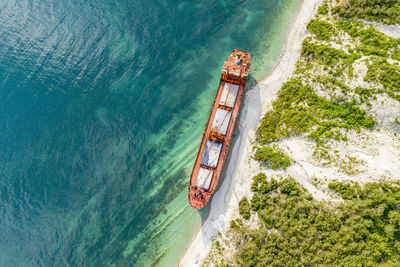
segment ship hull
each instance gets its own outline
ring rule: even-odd
[[[250,54],[245,51],[235,49],[225,62],[223,67],[220,81],[208,121],[206,125],[191,176],[190,180],[188,197],[189,203],[193,208],[202,209],[207,203],[216,189],[226,157],[234,128],[241,104],[250,67]]]

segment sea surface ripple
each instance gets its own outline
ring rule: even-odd
[[[301,0],[207,0],[201,1],[153,0],[9,0],[0,2],[0,238],[0,266],[170,266],[176,264],[200,223],[203,213],[191,209],[187,202],[187,185],[191,169],[214,96],[223,62],[235,47],[252,51],[252,82],[260,80],[277,61],[289,25]]]

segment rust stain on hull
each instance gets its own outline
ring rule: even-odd
[[[209,118],[205,129],[203,135],[191,176],[190,180],[188,197],[190,205],[194,208],[201,209],[205,206],[216,189],[226,156],[244,92],[245,87],[249,73],[251,62],[250,53],[246,51],[235,49],[225,62],[223,67],[220,81]]]

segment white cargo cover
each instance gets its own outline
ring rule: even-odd
[[[212,130],[218,129],[218,133],[225,135],[228,127],[231,116],[231,112],[221,109],[218,108],[216,112],[212,126]],[[224,119],[225,117],[225,121]]]
[[[198,176],[196,182],[196,186],[201,187],[207,190],[208,190],[212,179],[213,173],[213,171],[207,169],[201,168],[200,168]]]
[[[235,102],[239,87],[239,85],[232,84],[228,83],[225,83],[224,86],[223,90],[219,103],[220,105],[224,105],[229,107],[233,107]],[[228,92],[229,92],[229,96],[227,97]],[[225,102],[226,99],[226,104]]]
[[[222,143],[218,142],[213,142],[212,140],[208,140],[203,154],[201,164],[211,167],[215,168],[217,164],[222,146]],[[210,151],[210,152],[207,151],[211,150]]]
[[[240,75],[240,69],[229,69],[229,74],[232,75],[239,77]]]

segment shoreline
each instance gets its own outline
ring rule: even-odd
[[[239,202],[242,197],[250,195],[250,184],[253,176],[259,172],[259,165],[249,160],[252,154],[252,142],[255,131],[263,115],[270,106],[278,90],[295,69],[295,65],[300,57],[300,51],[303,39],[307,36],[307,31],[306,26],[308,22],[316,13],[318,7],[322,0],[303,0],[286,37],[282,51],[276,64],[268,73],[266,77],[252,88],[246,92],[241,113],[240,114],[237,125],[238,133],[237,139],[232,148],[227,168],[225,181],[214,195],[210,204],[211,206],[206,219],[203,224],[197,231],[193,239],[180,260],[179,266],[200,266],[209,253],[213,239],[219,232],[223,232],[228,226],[230,220],[237,212]]]

